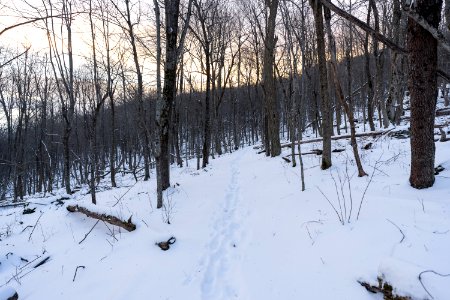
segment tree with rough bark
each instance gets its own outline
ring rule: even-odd
[[[280,136],[279,129],[279,114],[277,104],[277,93],[275,76],[274,72],[275,64],[275,50],[277,41],[277,37],[275,36],[276,18],[279,4],[279,0],[266,0],[265,3],[266,9],[268,13],[265,31],[264,46],[263,70],[262,72],[263,80],[262,82],[264,94],[264,105],[265,117],[267,124],[267,136],[265,137],[267,140],[266,144],[269,148],[266,149],[266,155],[269,156],[275,157],[281,154]]]
[[[408,85],[410,93],[411,115],[411,165],[410,184],[415,188],[419,189],[431,187],[435,182],[434,168],[435,156],[434,129],[437,93],[437,68],[438,56],[437,49],[438,43],[431,33],[410,17],[408,21],[408,29],[407,40],[409,55],[409,64],[410,64]],[[431,27],[438,29],[441,19],[442,0],[416,0],[414,5],[414,9]]]
[[[310,5],[313,11],[314,16],[317,46],[317,53],[320,83],[320,90],[322,113],[322,126],[323,148],[321,167],[324,171],[332,166],[331,156],[331,138],[333,130],[332,125],[332,110],[328,84],[328,74],[327,69],[324,30],[323,7],[321,1],[317,0],[310,0]]]
[[[172,115],[172,109],[176,94],[177,74],[177,66],[184,44],[184,40],[188,27],[191,10],[192,0],[189,3],[186,21],[182,33],[180,40],[180,44],[177,43],[178,37],[178,26],[180,10],[180,0],[164,0],[165,14],[165,27],[166,45],[164,69],[164,86],[161,98],[160,91],[160,86],[158,91],[156,109],[156,124],[157,130],[156,151],[155,155],[157,172],[157,208],[161,208],[163,204],[162,191],[166,189],[170,186],[170,153],[169,144],[170,122]],[[159,5],[156,0],[154,3],[157,17],[157,29],[159,33],[160,27]],[[157,50],[157,60],[159,64],[161,60],[161,50]],[[160,47],[160,32],[158,35],[157,47]],[[158,85],[162,84],[158,81]]]

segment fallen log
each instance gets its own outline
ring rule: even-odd
[[[393,130],[395,129],[393,128],[388,130],[382,131],[378,131],[370,132],[358,133],[354,136],[356,137],[374,137],[381,136],[387,134]],[[300,143],[301,145],[305,144],[318,142],[322,142],[323,138],[315,138],[317,139],[301,140]],[[350,139],[351,135],[349,133],[348,135],[332,136],[331,139],[332,140]],[[282,144],[281,147],[283,148],[287,148],[292,147],[292,143],[288,143],[286,144]],[[264,150],[262,150],[257,152],[257,154],[261,154],[267,152]],[[298,142],[295,142],[294,145],[298,145]],[[313,153],[308,153],[311,154]]]
[[[24,206],[28,205],[28,202],[20,202],[11,204],[0,205],[0,209],[3,208],[16,207],[20,206]]]
[[[76,205],[70,205],[66,207],[69,212],[79,212],[84,214],[89,217],[106,222],[113,225],[121,227],[130,232],[135,230],[136,229],[136,225],[132,223],[131,218],[131,217],[126,221],[124,221],[114,216],[103,214],[96,213],[91,211],[86,208]]]
[[[314,149],[310,152],[302,152],[302,155],[322,155],[323,151],[320,149]],[[283,157],[282,158],[282,159],[289,163],[292,161],[288,158],[293,156],[290,154]],[[331,153],[338,153],[343,152],[346,150],[344,149],[335,149],[331,151],[333,152]],[[297,153],[293,154],[296,156],[299,156],[299,154]]]
[[[446,116],[450,115],[450,108],[444,108],[436,110],[436,117]]]
[[[390,129],[391,130],[382,131],[378,131],[361,133],[357,133],[354,137],[374,137],[387,134],[388,133],[392,131],[394,129]],[[300,141],[300,144],[304,144],[318,142],[320,142],[324,139],[320,138],[315,138],[317,139],[304,140]],[[348,135],[332,136],[331,139],[332,140],[350,139],[351,135],[349,133]],[[283,148],[287,148],[292,146],[292,143],[288,143],[290,144],[284,144],[280,146]],[[297,144],[298,142],[294,143]]]

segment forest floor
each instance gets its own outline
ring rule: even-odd
[[[421,190],[412,189],[408,184],[410,153],[410,139],[397,139],[386,136],[358,138],[360,148],[372,141],[372,149],[361,151],[363,165],[369,176],[358,179],[349,140],[333,141],[333,149],[346,149],[339,153],[333,153],[333,167],[325,172],[320,169],[320,155],[303,155],[306,190],[301,192],[300,169],[279,158],[267,158],[252,146],[214,159],[206,169],[196,170],[194,161],[184,168],[172,168],[172,187],[164,194],[165,208],[156,210],[155,175],[147,182],[136,182],[129,176],[117,175],[119,188],[109,189],[106,179],[99,186],[97,211],[115,215],[125,220],[131,216],[138,229],[130,232],[103,222],[99,222],[80,213],[71,213],[66,210],[68,203],[92,208],[87,187],[59,203],[54,201],[66,196],[63,192],[27,198],[29,208],[37,208],[33,214],[23,214],[24,207],[0,208],[0,299],[15,289],[21,299],[318,299],[382,299],[381,295],[370,294],[358,281],[376,284],[378,276],[395,287],[395,292],[416,299],[450,299],[450,278],[424,271],[432,271],[445,275],[450,273],[450,142],[436,142],[436,164],[444,167],[432,188]],[[155,243],[166,240],[173,236],[177,239],[168,251],[162,251]],[[321,147],[320,143],[303,144],[304,153]],[[288,155],[291,149],[284,149],[284,155]]]

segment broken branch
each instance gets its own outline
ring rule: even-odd
[[[136,225],[131,222],[131,217],[126,221],[121,220],[118,218],[114,216],[103,214],[96,213],[91,211],[86,208],[77,205],[71,206],[70,205],[66,207],[69,212],[79,212],[84,214],[87,216],[95,219],[104,221],[113,225],[121,227],[130,232],[135,230],[136,229]]]

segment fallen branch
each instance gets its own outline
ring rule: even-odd
[[[354,136],[356,137],[373,137],[382,136],[394,130],[394,128],[388,130],[382,131],[366,132],[362,133],[358,133]],[[315,138],[317,139],[301,140],[300,143],[301,145],[305,144],[318,142],[322,142],[323,138]],[[332,136],[331,139],[332,140],[350,139],[352,135],[341,135],[337,136]],[[284,148],[288,148],[292,147],[292,143],[287,143],[289,144],[282,144],[281,147]],[[262,150],[257,152],[257,154],[261,154],[267,152],[264,150]],[[293,144],[298,145],[298,141]],[[314,154],[312,153],[304,153],[307,154]],[[257,147],[261,147],[263,146],[259,146]],[[339,151],[334,151],[337,152]]]
[[[329,0],[321,0],[320,2],[326,7],[338,15],[345,19],[349,21],[364,31],[373,35],[373,37],[391,49],[398,52],[402,53],[406,53],[407,51],[406,49],[398,45],[388,38],[382,34],[377,30],[374,29],[368,25],[351,14],[339,8],[335,5]]]
[[[288,157],[287,155],[286,157],[282,157],[282,159],[286,161],[287,163],[291,163],[291,161]]]
[[[440,109],[436,110],[436,117],[446,116],[450,115],[450,108],[442,108],[444,109]]]
[[[128,192],[137,184],[137,182],[135,183],[129,187],[127,191],[121,196],[118,198],[117,199],[114,195],[114,199],[115,197],[117,201],[112,207],[115,207]]]
[[[38,218],[34,226],[33,227],[33,228],[29,236],[28,242],[29,240],[30,242],[33,233],[39,221],[43,214],[43,211]]]
[[[433,270],[427,270],[422,272],[421,272],[418,277],[421,284],[423,288],[431,298],[431,299],[435,299],[434,298],[431,294],[427,289],[423,283],[422,280],[422,275],[426,273],[432,273],[441,277],[450,277],[450,274],[441,274]]]
[[[77,266],[74,274],[73,281],[74,283],[76,278],[76,277],[78,269],[80,268],[85,269],[85,266]]]
[[[100,221],[100,218],[94,225],[85,235],[85,237],[78,243],[81,244],[83,242],[92,231]]]
[[[0,206],[0,209],[3,208],[15,207],[20,206],[25,206],[29,203],[27,202],[18,202],[20,203],[16,203],[3,205]]]
[[[33,267],[35,269],[43,265],[48,262],[48,261],[50,258],[50,256],[47,257],[38,263]]]
[[[87,208],[81,207],[77,205],[71,206],[70,205],[66,207],[69,212],[79,212],[84,214],[87,216],[95,219],[104,221],[113,225],[121,227],[130,232],[135,230],[136,229],[136,225],[132,223],[131,218],[131,217],[126,221],[121,220],[118,218],[114,216],[103,214],[96,213],[89,210]]]
[[[405,238],[405,234],[404,233],[399,226],[395,224],[395,223],[388,219],[385,219],[393,225],[399,230],[402,235],[402,238],[399,243],[402,243],[403,242]]]
[[[354,137],[374,137],[387,134],[388,133],[394,129],[390,129],[391,130],[382,131],[378,131],[361,133],[357,133]],[[300,141],[300,144],[304,144],[318,142],[320,142],[324,139],[320,138],[315,138],[317,139],[304,140]],[[352,135],[342,135],[338,136],[332,136],[331,139],[332,140],[350,139]],[[280,147],[287,148],[285,147],[290,147],[293,145],[290,143],[288,144],[284,144]],[[297,141],[296,144],[298,143]]]
[[[22,234],[26,229],[34,227],[30,225],[26,226],[21,232]]]

